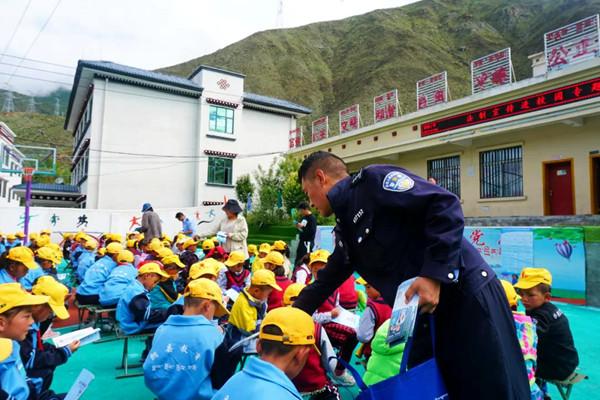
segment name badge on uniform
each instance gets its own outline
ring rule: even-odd
[[[386,175],[383,181],[383,189],[394,192],[404,192],[409,190],[413,188],[414,184],[414,180],[409,177],[405,174],[401,172],[397,171],[392,171]]]

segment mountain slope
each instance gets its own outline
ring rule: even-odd
[[[245,73],[247,91],[288,99],[313,108],[313,115],[303,121],[304,126],[323,113],[329,115],[332,134],[337,133],[337,111],[353,103],[360,103],[363,125],[372,123],[372,97],[393,88],[398,88],[401,106],[404,112],[415,110],[415,85],[417,80],[446,69],[452,98],[459,98],[470,94],[469,65],[471,60],[505,47],[511,46],[517,79],[523,79],[532,75],[527,55],[543,50],[543,33],[566,24],[596,13],[600,10],[600,0],[455,0],[425,0],[403,7],[376,11],[338,21],[317,23],[297,28],[259,32],[213,53],[161,70],[165,72],[186,76],[199,64],[207,64]]]

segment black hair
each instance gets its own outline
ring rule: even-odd
[[[312,178],[313,173],[316,168],[320,168],[334,176],[339,176],[348,175],[348,168],[344,161],[338,156],[332,153],[321,151],[317,151],[309,155],[302,163],[298,172],[298,181],[301,183],[304,178]]]
[[[31,311],[32,307],[33,306],[27,305],[25,306],[17,306],[5,311],[6,312],[0,313],[0,316],[2,316],[10,320],[20,312],[23,311]]]
[[[200,298],[188,296],[184,296],[184,307],[195,307],[201,305],[203,302],[208,301],[212,301],[209,299]]]
[[[308,265],[310,261],[310,253],[307,253],[302,257],[296,265],[300,265],[304,264]]]
[[[260,339],[262,348],[261,355],[269,355],[284,356],[291,352],[295,347],[291,345],[286,345],[279,341],[264,339]],[[266,334],[274,335],[278,336],[282,336],[283,334],[282,330],[278,326],[270,324],[265,326],[261,328],[261,331]]]
[[[302,201],[297,205],[297,209],[303,210],[307,210],[311,208],[310,207],[309,205],[306,201]]]
[[[276,267],[273,271],[276,277],[277,276],[284,276],[285,274],[285,268],[282,266],[276,266]]]
[[[547,293],[551,293],[551,286],[547,284],[543,283],[541,283],[537,285],[536,286],[543,295],[544,295]]]
[[[176,219],[180,219],[179,218],[184,216],[185,215],[181,212],[177,212],[175,216]]]

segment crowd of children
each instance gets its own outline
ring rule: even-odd
[[[248,246],[249,257],[240,251],[225,252],[218,238],[201,239],[180,234],[172,238],[166,235],[148,241],[139,233],[120,234],[110,233],[97,237],[82,232],[64,235],[60,245],[51,242],[51,231],[45,230],[27,238],[20,232],[0,237],[0,399],[47,399],[62,398],[50,390],[55,368],[66,362],[79,347],[77,340],[64,347],[56,347],[42,340],[54,320],[69,318],[68,305],[72,296],[79,305],[98,305],[116,308],[115,316],[121,331],[127,335],[154,331],[142,355],[145,383],[158,399],[219,399],[272,397],[278,399],[340,399],[338,387],[355,385],[354,380],[338,359],[349,363],[354,354],[363,361],[366,371],[363,379],[369,386],[397,375],[405,345],[390,346],[386,341],[392,308],[383,301],[380,293],[364,279],[351,276],[311,316],[291,306],[300,293],[325,266],[330,253],[322,248],[300,257],[297,266],[290,263],[288,245],[283,241]],[[567,318],[550,300],[552,277],[544,268],[524,268],[515,284],[503,281],[530,380],[532,399],[547,397],[546,382],[566,379],[573,374],[579,362]],[[340,318],[340,314],[362,310],[358,323],[353,326]],[[235,373],[240,359],[249,355],[242,370]],[[366,293],[366,305],[360,302],[361,285]],[[519,299],[525,309],[524,313],[516,311]]]

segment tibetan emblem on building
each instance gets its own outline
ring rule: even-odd
[[[229,82],[225,79],[221,79],[216,82],[220,89],[225,90],[229,88],[230,86]]]

